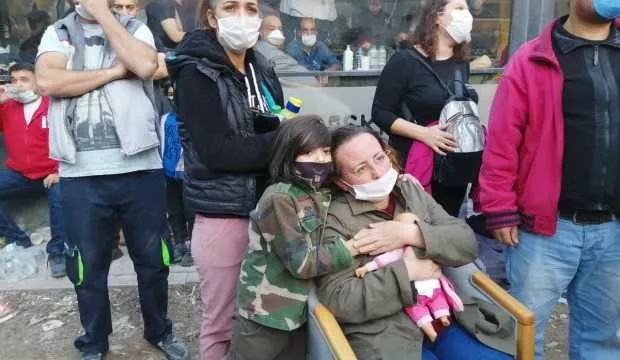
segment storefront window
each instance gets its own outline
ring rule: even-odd
[[[277,72],[321,71],[362,70],[368,73],[379,72],[390,56],[407,42],[416,26],[419,13],[426,0],[260,0],[263,16],[276,17],[281,24],[284,41],[280,48],[283,53],[295,55],[296,64],[290,64]],[[0,76],[6,75],[9,63],[20,60],[34,61],[37,43],[42,30],[70,7],[72,0],[0,0]],[[472,69],[500,68],[505,64],[509,37],[512,0],[467,0],[475,20],[471,43]],[[303,57],[303,40],[310,44],[315,37],[321,46],[313,58]],[[348,46],[353,54],[353,63],[348,63],[349,58],[344,54]],[[315,18],[314,22],[302,21],[304,17]],[[558,3],[567,3],[567,0],[557,0]]]
[[[8,73],[8,68],[11,63],[19,61],[34,62],[39,42],[43,32],[58,16],[63,14],[70,6],[71,0],[0,0],[0,80],[5,80]]]
[[[285,38],[280,50],[293,56],[302,67],[310,71],[356,70],[369,71],[380,71],[390,55],[407,44],[417,24],[419,14],[426,0],[267,0],[262,2],[264,18],[278,16],[279,20],[267,19],[271,21],[281,22],[282,32]],[[477,69],[499,68],[505,64],[508,46],[512,0],[467,0],[475,20],[471,44],[472,68]],[[309,56],[303,52],[303,44],[312,44],[316,38],[317,44],[314,56]],[[278,69],[280,73],[292,69]],[[349,50],[354,54],[351,62]]]
[[[569,0],[555,0],[555,13],[556,17],[568,14],[569,10]]]

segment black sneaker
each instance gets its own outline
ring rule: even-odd
[[[188,249],[188,250],[183,256],[180,262],[180,265],[184,267],[190,267],[194,265],[194,261],[191,252],[192,251]]]
[[[51,276],[55,278],[63,278],[66,274],[66,264],[64,255],[48,255],[48,264],[50,271]]]
[[[186,242],[181,242],[174,245],[173,254],[174,254],[172,263],[177,263],[181,262],[184,256],[188,251],[188,249],[185,243]]]
[[[111,253],[111,257],[112,261],[114,261],[120,258],[124,255],[120,247],[117,247],[113,249]]]
[[[81,360],[102,360],[103,358],[103,354],[101,353],[81,353]]]
[[[171,333],[170,334],[164,335],[163,339],[157,343],[156,347],[163,352],[167,359],[168,360],[189,360],[189,353],[185,345]]]
[[[32,243],[30,239],[28,238],[24,239],[22,239],[15,241],[15,244],[24,248],[28,248],[32,246]]]

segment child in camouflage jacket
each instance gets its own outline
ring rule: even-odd
[[[273,185],[268,187],[251,215],[249,248],[242,264],[236,302],[237,311],[228,359],[305,359],[305,323],[307,319],[307,300],[312,284],[312,278],[347,268],[352,265],[352,257],[357,255],[350,240],[338,239],[326,243],[322,238],[326,216],[331,199],[330,188],[323,187],[332,172],[329,131],[318,116],[304,116],[288,120],[281,125],[275,140],[270,168]]]

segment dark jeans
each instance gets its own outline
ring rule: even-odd
[[[452,216],[458,217],[460,209],[464,200],[467,190],[467,185],[463,186],[446,186],[433,180],[431,184],[432,190],[432,195],[435,201],[442,206],[447,213]]]
[[[166,178],[167,209],[168,217],[168,222],[171,228],[173,235],[175,244],[182,243],[189,240],[193,229],[194,219],[194,214],[184,205],[183,190],[183,181]]]
[[[164,174],[160,169],[117,175],[76,178],[61,178],[63,188],[62,203],[65,210],[69,250],[67,254],[67,275],[74,285],[77,296],[81,322],[86,333],[75,340],[75,345],[81,352],[107,352],[109,346],[108,337],[112,330],[111,313],[107,281],[111,260],[111,251],[116,245],[117,224],[120,220],[125,237],[127,248],[137,274],[139,296],[144,324],[144,338],[155,345],[166,334],[172,331],[172,326],[167,314],[169,261],[171,252],[167,237],[165,190]]]
[[[31,245],[30,238],[23,230],[18,227],[13,218],[6,209],[6,203],[11,200],[26,196],[38,194],[47,194],[50,208],[50,215],[51,239],[47,245],[47,252],[51,255],[58,255],[62,254],[64,250],[66,237],[63,220],[63,213],[61,205],[61,184],[54,184],[50,189],[46,189],[43,185],[43,179],[32,180],[12,170],[0,170],[0,236],[4,236],[8,244],[14,242],[19,245],[27,246]]]

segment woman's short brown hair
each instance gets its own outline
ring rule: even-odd
[[[420,13],[417,25],[412,38],[411,45],[419,45],[431,61],[436,60],[437,47],[438,43],[438,28],[437,19],[451,0],[427,0]],[[457,44],[454,48],[454,58],[459,61],[467,61],[468,57],[469,47],[468,43]]]

